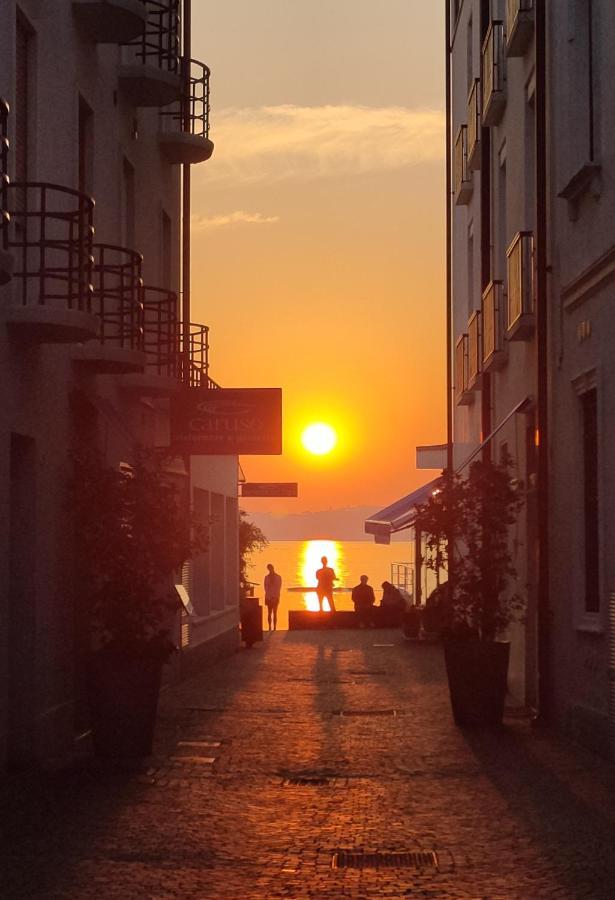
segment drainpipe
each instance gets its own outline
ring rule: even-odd
[[[191,299],[190,295],[191,279],[191,236],[190,232],[191,210],[191,164],[183,163],[182,168],[182,320],[183,324],[182,343],[182,348],[184,356],[184,364],[189,368],[189,349],[191,310]],[[183,118],[182,126],[184,131],[190,131],[189,113],[190,109],[189,97],[190,85],[191,34],[191,0],[184,0],[183,7],[183,53],[182,58],[183,64],[182,71],[183,83],[182,87],[184,100],[182,104]]]
[[[548,421],[548,340],[547,243],[547,115],[546,0],[538,0],[535,4],[536,78],[536,321],[537,373],[538,491],[537,495],[538,513],[538,600],[537,604],[538,648],[538,687],[539,717],[542,722],[549,718],[550,694],[550,614],[549,591],[549,514]]]
[[[451,23],[451,3],[447,0],[446,4],[445,27],[446,133],[446,330],[446,383],[447,455],[446,468],[451,474],[454,468],[453,447],[452,368],[453,327],[452,306],[452,158],[451,138],[452,130],[451,84],[451,49],[450,45]]]
[[[481,220],[480,241],[481,263],[481,297],[491,279],[491,132],[489,128],[483,128],[481,120],[480,210]],[[492,433],[491,388],[491,375],[483,372],[481,388],[481,442]],[[482,58],[482,46],[489,28],[491,15],[490,0],[481,0],[480,13],[481,80],[483,85]],[[491,459],[492,454],[491,441],[485,443],[481,455],[484,462],[488,463]]]

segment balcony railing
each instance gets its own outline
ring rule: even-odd
[[[138,37],[144,30],[147,15],[146,0],[72,0],[73,13],[85,37],[95,43],[126,43]]]
[[[145,29],[142,35],[126,44],[128,54],[131,58],[125,60],[128,64],[121,67],[120,74],[120,81],[129,99],[137,106],[165,106],[177,99],[181,92],[180,49],[180,0],[146,0],[147,18]]]
[[[9,145],[8,134],[9,104],[0,96],[0,285],[7,283],[10,279],[12,271],[12,257],[8,250],[10,214],[8,208],[8,187],[9,183],[8,166]]]
[[[473,396],[469,386],[468,334],[462,334],[457,341],[455,351],[455,396],[457,404],[462,405],[466,405],[472,402]]]
[[[179,328],[178,345],[180,349],[180,377],[183,384],[190,387],[207,387],[209,360],[209,328],[205,325],[193,323],[180,323]]]
[[[140,254],[129,249],[113,245],[95,244],[93,248],[94,254],[92,307],[99,321],[98,339],[101,344],[132,351],[143,352],[143,285],[141,277],[142,258]]]
[[[483,46],[482,57],[482,81],[483,87],[482,110],[482,119],[484,127],[491,127],[496,125],[500,122],[506,103],[506,90],[504,44],[504,30],[502,21],[491,21]]]
[[[482,318],[483,370],[487,371],[502,364],[505,359],[505,346],[503,321],[504,305],[503,282],[498,280],[490,282],[482,297]]]
[[[183,85],[181,98],[168,109],[161,113],[162,121],[169,127],[160,134],[160,143],[164,154],[171,163],[197,163],[211,158],[214,147],[209,137],[210,89],[210,70],[205,64],[196,60],[183,59],[182,64]]]
[[[455,201],[456,205],[464,205],[468,203],[473,189],[472,174],[469,167],[468,160],[468,149],[467,126],[462,124],[459,129],[455,143],[454,154],[454,181]]]
[[[480,148],[481,126],[481,98],[480,79],[475,79],[471,88],[468,101],[468,126],[467,139],[468,147],[467,151],[468,155],[468,163],[469,169],[473,171],[480,168]]]
[[[16,182],[7,184],[9,223],[7,247],[14,260],[14,276],[5,315],[8,324],[29,332],[28,337],[39,342],[63,342],[81,340],[94,336],[97,323],[92,315],[92,246],[93,232],[92,219],[94,203],[91,198],[71,188],[47,183]]]
[[[507,312],[507,337],[512,340],[527,340],[533,332],[534,326],[534,241],[532,232],[519,232],[515,237],[507,252],[508,299]]]
[[[475,311],[470,318],[468,324],[468,388],[472,389],[480,386],[480,381],[482,370],[482,332],[481,311]]]
[[[168,378],[176,378],[179,370],[177,296],[173,291],[145,285],[143,292],[143,348],[146,355],[146,372],[152,374]]]
[[[534,25],[534,0],[507,0],[507,31],[506,52],[509,57],[523,56],[527,50],[531,41]]]

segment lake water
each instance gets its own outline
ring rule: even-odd
[[[359,582],[360,575],[366,574],[376,593],[376,601],[380,600],[381,592],[380,585],[385,580],[392,581],[392,565],[403,563],[409,565],[414,547],[409,543],[394,543],[387,546],[365,541],[310,540],[306,541],[272,541],[264,550],[253,554],[250,561],[249,580],[258,583],[254,593],[264,602],[263,582],[267,563],[272,563],[282,578],[283,587],[278,616],[278,628],[286,629],[288,625],[288,609],[319,608],[315,593],[288,592],[290,587],[307,587],[316,585],[315,571],[321,567],[321,557],[326,556],[337,577],[336,587],[351,588]],[[350,593],[336,592],[335,601],[337,609],[353,609]]]

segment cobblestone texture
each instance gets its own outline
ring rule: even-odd
[[[0,897],[117,900],[189,898],[507,898],[611,898],[615,896],[615,773],[608,763],[532,728],[527,721],[512,716],[502,730],[466,732],[452,724],[440,647],[404,642],[392,632],[278,633],[164,695],[155,757],[135,773],[88,762],[60,772],[7,778],[2,785]],[[436,850],[439,868],[332,869],[332,855],[339,849],[362,851]],[[301,776],[324,780],[323,784],[293,785],[287,779]],[[338,715],[339,711],[377,712],[395,710],[397,715]]]

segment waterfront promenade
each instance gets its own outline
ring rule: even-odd
[[[155,757],[136,772],[105,768],[90,761],[36,776],[11,774],[0,785],[2,844],[0,897],[117,900],[189,898],[338,898],[342,897],[517,898],[612,898],[615,893],[615,773],[611,764],[535,729],[522,717],[510,715],[502,731],[463,733],[452,724],[440,647],[404,643],[397,630],[277,633],[164,695]]]

